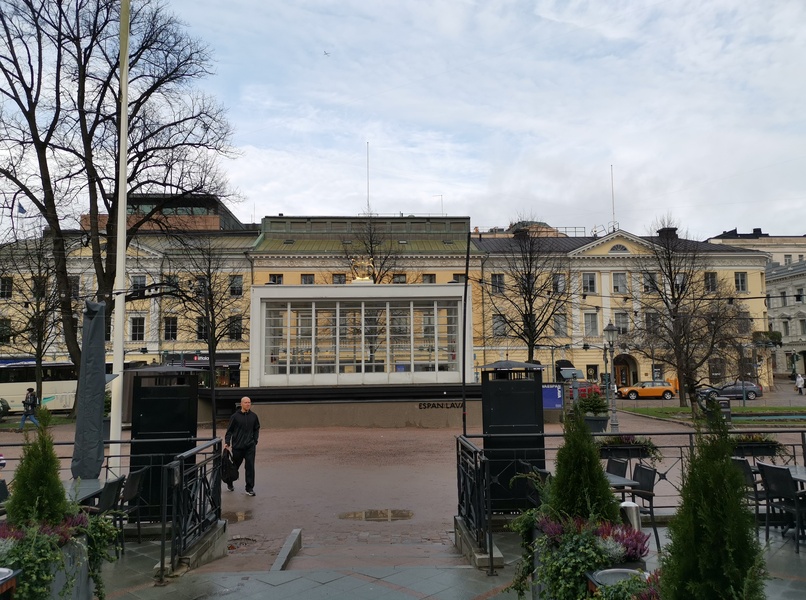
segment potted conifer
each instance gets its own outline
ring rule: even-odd
[[[608,406],[606,401],[599,393],[591,393],[586,396],[578,398],[575,403],[573,410],[578,411],[583,416],[583,420],[592,433],[600,433],[606,430],[608,422]]]

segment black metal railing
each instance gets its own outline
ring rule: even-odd
[[[511,455],[502,456],[499,449],[486,454],[483,446],[492,435],[461,435],[456,438],[456,450],[458,511],[479,549],[488,555],[493,543],[494,515],[512,511],[494,511],[492,499],[496,487],[508,483],[496,480],[495,473],[511,472],[508,468],[514,465],[516,474],[525,473],[531,468],[530,461],[517,458],[527,454],[530,448],[510,448]],[[650,438],[657,447],[661,456],[654,459],[636,455],[629,458],[628,477],[636,463],[651,463],[657,472],[654,504],[656,512],[670,514],[677,510],[680,500],[680,490],[685,462],[696,441],[696,431],[684,432],[624,432],[619,435]],[[752,463],[758,460],[780,464],[797,465],[806,463],[806,430],[798,429],[741,429],[738,434],[765,434],[776,440],[780,445],[773,455],[770,451],[758,453],[752,447],[744,452]],[[545,468],[554,471],[557,451],[562,443],[562,434],[537,434],[533,437],[542,437],[545,448]],[[523,509],[531,507],[530,499],[524,494]],[[595,438],[608,437],[608,433],[594,434]]]
[[[222,439],[216,438],[179,455],[172,461],[162,467],[162,533],[160,575],[160,581],[164,580],[167,537],[167,523],[170,518],[170,562],[172,571],[176,570],[179,558],[221,519],[221,461]]]

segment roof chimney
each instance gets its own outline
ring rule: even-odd
[[[664,227],[657,231],[659,237],[663,239],[678,239],[677,232],[677,227]]]

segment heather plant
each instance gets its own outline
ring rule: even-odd
[[[766,573],[762,550],[757,535],[753,511],[746,505],[744,480],[740,471],[732,464],[731,457],[734,443],[718,410],[712,408],[706,414],[707,420],[705,431],[701,428],[697,431],[695,448],[685,462],[680,495],[680,505],[668,528],[670,542],[661,558],[661,589],[664,600],[754,600],[765,598],[763,582]]]

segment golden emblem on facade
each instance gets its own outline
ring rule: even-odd
[[[374,267],[373,259],[370,257],[363,257],[361,258],[355,258],[351,259],[354,276],[355,281],[373,281]]]

